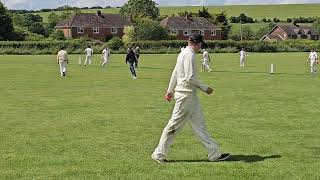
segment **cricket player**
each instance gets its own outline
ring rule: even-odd
[[[245,58],[246,60],[247,54],[246,52],[243,47],[240,52],[240,67],[243,68],[244,68],[245,62]]]
[[[103,61],[101,65],[103,67],[109,63],[110,53],[110,49],[107,47],[103,49],[102,54]]]
[[[135,68],[139,67],[138,66],[139,59],[140,55],[140,50],[138,46],[134,49],[134,53],[136,57],[137,62],[135,64]]]
[[[307,64],[310,60],[310,63],[311,73],[314,74],[317,72],[317,67],[316,67],[318,62],[318,58],[317,53],[314,49],[312,49],[307,60]]]
[[[93,49],[92,50],[90,45],[89,44],[88,48],[85,49],[86,59],[84,63],[84,66],[88,65],[87,64],[87,60],[90,66],[91,62],[92,63]]]
[[[218,144],[212,139],[206,129],[204,116],[200,108],[199,100],[197,96],[197,89],[210,95],[213,91],[212,88],[205,85],[198,79],[196,69],[196,59],[195,61],[196,53],[201,48],[203,41],[203,36],[197,33],[193,33],[189,38],[188,46],[181,52],[177,58],[177,62],[173,71],[166,95],[166,99],[170,102],[174,96],[175,102],[175,106],[170,120],[164,129],[157,147],[151,156],[152,159],[159,163],[166,162],[166,158],[170,146],[179,132],[180,132],[186,123],[189,123],[195,133],[208,151],[208,159],[211,161],[221,161],[227,159],[231,154],[221,154]]]
[[[61,47],[61,49],[58,53],[57,58],[57,63],[59,64],[60,70],[60,75],[62,76],[66,76],[66,72],[68,61],[69,63],[68,59],[67,52],[68,51],[64,50],[64,47]]]
[[[128,48],[125,64],[126,62],[126,65],[129,61],[129,68],[131,72],[132,76],[132,79],[137,79],[137,77],[134,65],[135,64],[137,63],[137,60],[135,55],[131,47]]]
[[[183,45],[180,49],[180,52],[182,52],[185,48]]]
[[[207,52],[204,48],[203,50],[203,58],[202,67],[202,71],[206,71],[210,72],[212,71],[209,65],[209,61],[210,63],[211,61],[208,51]]]

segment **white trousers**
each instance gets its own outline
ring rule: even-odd
[[[108,65],[109,59],[105,57],[102,59],[104,60],[102,64],[102,66],[105,66],[107,63]]]
[[[207,148],[208,152],[208,156],[209,160],[213,160],[217,159],[221,155],[218,144],[212,139],[206,129],[204,120],[204,116],[200,108],[199,99],[195,93],[183,93],[175,92],[175,101],[176,101],[172,116],[168,123],[164,129],[157,147],[153,152],[152,157],[158,159],[165,159],[167,155],[170,146],[173,143],[174,139],[177,135],[182,129],[187,122],[189,123],[192,128],[195,135],[199,138],[203,145]]]
[[[87,65],[87,60],[89,64],[89,66],[92,62],[92,56],[90,55],[86,55],[86,59],[84,63],[84,65]]]
[[[59,61],[60,73],[61,76],[63,76],[63,73],[66,72],[67,64],[67,62],[65,61]]]
[[[311,73],[316,73],[317,71],[317,64],[316,60],[311,60],[310,63]]]
[[[240,67],[244,67],[245,63],[245,57],[240,57]]]
[[[203,66],[203,70],[211,71],[211,69],[209,65],[208,61],[204,60],[202,64]]]

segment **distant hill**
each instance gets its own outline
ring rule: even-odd
[[[210,13],[219,13],[225,11],[229,17],[232,16],[239,16],[240,13],[244,13],[254,19],[262,20],[260,19],[264,18],[271,19],[275,17],[285,21],[287,18],[298,17],[315,17],[320,16],[319,9],[320,11],[320,4],[282,4],[280,5],[243,5],[221,6],[206,6],[209,10]],[[181,6],[177,7],[159,7],[161,15],[168,15],[177,14],[180,12],[187,10],[187,11],[198,12],[198,10],[202,8],[202,6]],[[104,13],[118,13],[120,8],[109,8],[100,10]],[[80,12],[89,13],[93,13],[97,11],[97,9],[87,9]],[[38,13],[45,19],[52,12],[46,12],[42,13]]]

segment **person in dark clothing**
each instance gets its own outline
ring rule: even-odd
[[[131,74],[134,76],[131,78],[135,79],[137,78],[137,76],[135,70],[134,64],[137,64],[137,60],[134,52],[131,47],[129,48],[128,49],[126,59],[126,65],[129,61],[129,68],[131,72]]]

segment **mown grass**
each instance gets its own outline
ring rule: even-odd
[[[306,17],[319,17],[319,12],[320,4],[282,4],[278,5],[275,4],[271,5],[238,5],[216,6],[206,6],[211,14],[225,12],[229,17],[234,16],[238,16],[242,13],[244,13],[248,16],[252,17],[254,19],[261,20],[262,18],[271,19],[271,20],[275,17],[281,19],[279,20],[285,21],[289,18]],[[197,12],[203,8],[199,6],[179,6],[177,7],[159,7],[161,15],[168,15],[170,16],[174,14],[176,15],[180,12],[186,11]],[[120,8],[110,8],[106,9],[100,10],[104,13],[119,13]],[[42,13],[39,13],[44,19],[46,22],[47,17],[52,12],[46,12]],[[81,10],[81,12],[86,13],[96,13],[97,9],[91,9],[87,10]],[[60,13],[59,11],[55,13]]]
[[[320,99],[318,91],[320,83],[319,76],[309,75],[309,66],[305,62],[308,53],[279,53],[261,54],[249,53],[246,68],[241,70],[238,66],[239,62],[238,54],[212,54],[214,71],[210,73],[199,72],[200,78],[207,84],[214,87],[215,93],[212,97],[199,92],[200,99],[208,130],[220,144],[222,151],[233,153],[230,161],[216,163],[206,162],[206,151],[192,133],[190,127],[186,126],[174,143],[168,157],[171,163],[158,165],[150,159],[150,154],[156,146],[163,128],[170,117],[173,104],[165,102],[163,98],[175,60],[176,55],[142,55],[137,80],[131,80],[127,66],[124,63],[124,55],[112,55],[110,67],[102,69],[97,67],[99,56],[95,57],[93,65],[85,68],[78,66],[78,55],[72,55],[67,77],[60,78],[54,56],[47,55],[39,56],[0,56],[0,140],[0,179],[32,178],[39,179],[77,179],[81,178],[92,179],[102,178],[117,179],[182,179],[186,178],[201,179],[316,179],[320,177],[319,170],[320,166],[319,103]],[[271,62],[275,64],[275,75],[268,74]]]

